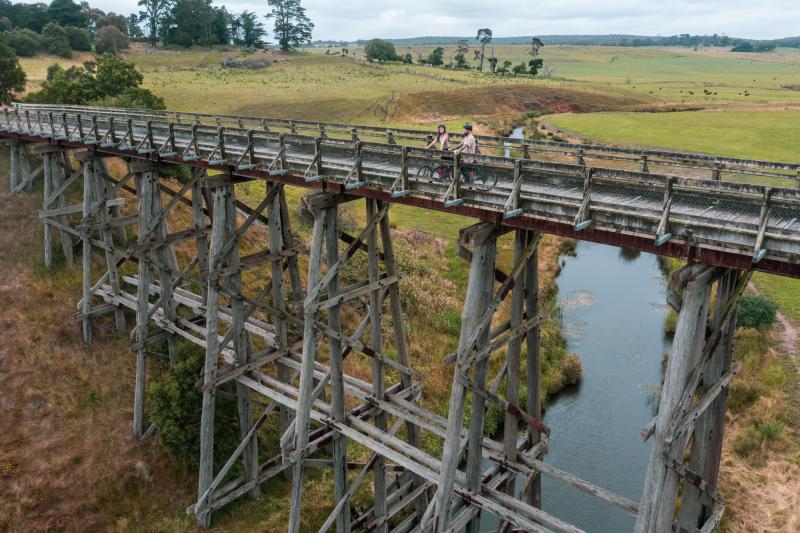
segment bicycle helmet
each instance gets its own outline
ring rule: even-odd
[[[462,127],[465,129],[471,131],[473,130],[473,126],[470,124],[466,124]]]

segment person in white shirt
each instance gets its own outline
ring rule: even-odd
[[[462,141],[453,151],[455,153],[465,153],[474,154],[477,150],[477,142],[473,134],[473,126],[469,124],[465,124],[463,133],[464,137]]]

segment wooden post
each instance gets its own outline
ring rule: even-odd
[[[281,209],[281,191],[272,201],[268,207],[269,245],[270,253],[277,253],[284,249],[285,244],[283,239]],[[272,305],[281,312],[287,312],[284,292],[283,263],[278,261],[273,261],[271,268]],[[287,324],[285,318],[280,315],[274,315],[276,341],[279,349],[285,349],[288,344]],[[279,413],[281,434],[285,434],[290,422],[290,411],[284,406],[280,406]],[[289,370],[285,365],[278,363],[278,379],[283,383],[287,383],[289,379]],[[280,184],[268,183],[267,195],[273,187],[284,187]]]
[[[385,467],[385,459],[379,455],[374,462],[373,475],[375,516],[380,519],[386,514],[387,502]],[[377,288],[369,292],[370,340],[371,348],[377,352],[382,352],[382,336],[380,314],[381,306],[380,289]],[[377,243],[378,227],[376,223],[367,236],[368,256],[368,276],[370,284],[378,281],[380,276],[378,247]],[[373,396],[380,400],[384,400],[385,390],[385,379],[382,362],[374,357],[372,364],[372,378]],[[372,223],[377,215],[379,210],[374,199],[366,198],[367,224]],[[375,416],[375,425],[382,431],[387,431],[387,425],[385,413],[381,411]],[[378,533],[384,533],[388,530],[386,520],[381,520],[377,529]]]
[[[91,278],[92,274],[91,261],[91,230],[86,226],[82,231],[82,330],[84,343],[87,345],[91,344],[92,338],[92,329],[90,313],[91,309]],[[83,161],[83,167],[84,179],[82,208],[83,220],[88,221],[90,213],[94,175],[94,166],[96,163],[96,159],[87,159]]]
[[[136,438],[141,438],[145,435],[144,424],[144,406],[146,379],[146,363],[147,349],[146,340],[148,336],[149,296],[149,287],[152,281],[152,272],[150,250],[148,246],[149,235],[144,233],[144,229],[151,225],[153,215],[152,188],[158,181],[151,178],[156,169],[153,163],[132,163],[129,170],[133,173],[139,195],[138,222],[139,231],[138,244],[141,251],[139,255],[136,316],[137,349],[133,431]]]
[[[714,402],[696,422],[689,464],[689,469],[698,473],[706,482],[715,488],[720,465],[727,395],[727,391],[723,390]],[[724,334],[712,356],[706,364],[703,372],[704,378],[699,393],[703,393],[717,382],[727,371],[731,364],[736,325],[736,315],[735,308],[726,325],[722,323],[724,309],[730,298],[735,294],[739,273],[734,270],[728,270],[719,281],[716,296],[712,330],[724,326]],[[701,527],[713,512],[713,501],[692,483],[685,483],[679,517],[679,526],[681,530],[692,531]]]
[[[475,243],[470,268],[467,291],[462,312],[461,330],[459,344],[459,357],[491,302],[496,258],[496,241],[499,233],[496,226],[486,223],[474,234]],[[460,373],[466,373],[469,369],[462,369],[457,361],[454,373],[454,381],[451,391],[441,473],[435,498],[436,514],[434,521],[434,531],[438,532],[447,529],[449,522],[450,507],[457,468],[460,461],[461,437],[465,405],[466,388],[460,385]],[[489,332],[488,328],[479,341],[479,346],[483,345]],[[474,402],[478,399],[476,394],[473,398],[473,409],[472,416],[476,415]],[[471,425],[470,432],[470,443],[474,439]]]
[[[527,358],[526,371],[526,383],[527,387],[526,410],[529,415],[542,420],[541,390],[540,325],[537,324],[526,333],[526,354]],[[530,318],[539,314],[539,297],[538,248],[533,253],[526,266],[525,279],[525,297],[526,317]],[[541,507],[541,475],[537,474],[530,485],[527,502],[534,507]],[[528,449],[532,449],[541,439],[541,432],[529,426],[528,433]],[[538,234],[530,231],[527,236],[528,241],[539,238]],[[536,459],[542,460],[544,454],[540,454]]]
[[[233,185],[226,185],[225,190],[224,220],[226,227],[226,239],[234,238],[237,242],[231,247],[226,257],[220,263],[220,267],[224,264],[233,272],[224,279],[225,287],[235,294],[240,294],[242,290],[239,247],[238,238],[233,236],[237,233],[237,212],[235,204],[235,191]],[[240,297],[230,296],[230,302],[232,321],[231,326],[234,330],[233,343],[238,365],[243,366],[249,364],[252,351],[249,335],[245,329],[245,323],[243,301]],[[239,417],[240,437],[244,440],[253,424],[252,404],[250,388],[237,381],[236,390]],[[244,476],[246,482],[254,482],[258,476],[258,438],[254,435],[248,442],[242,455],[245,471]],[[260,486],[256,484],[247,494],[252,499],[257,499],[260,495]],[[220,283],[219,276],[209,277],[209,283]],[[209,329],[207,334],[215,335],[217,331]]]
[[[662,443],[665,439],[692,370],[697,363],[703,348],[707,324],[713,269],[707,266],[694,266],[684,292],[683,302],[665,375],[655,427],[655,435],[635,529],[636,533],[664,532],[671,531],[678,489],[678,474],[668,466]]]
[[[10,183],[9,194],[16,189],[18,181],[19,153],[19,144],[15,142],[10,146]]]
[[[303,300],[303,290],[297,256],[296,254],[292,254],[287,258],[290,284],[291,283],[293,303],[300,306]],[[280,203],[280,215],[283,222],[281,225],[283,244],[285,248],[295,248],[295,241],[291,229],[289,213],[285,195],[285,191],[278,195]]]
[[[388,287],[388,292],[393,331],[398,362],[407,367],[411,367],[403,324],[405,323],[398,284],[394,283]],[[388,214],[380,220],[381,241],[383,245],[384,261],[387,276],[397,275],[398,271],[394,251],[389,218]],[[408,443],[418,449],[420,445],[419,431],[417,426],[409,422],[406,426],[406,435]],[[415,501],[417,515],[420,522],[428,505],[427,494],[423,492]],[[406,374],[402,372],[400,379],[404,389],[412,388],[412,379]],[[418,486],[424,481],[420,478],[415,476],[415,485]],[[382,209],[383,203],[379,201],[377,205],[378,210]]]
[[[152,212],[153,222],[157,221],[152,238],[159,242],[154,249],[158,262],[158,273],[161,290],[160,300],[164,315],[166,322],[174,323],[177,317],[176,304],[174,299],[173,292],[170,288],[174,286],[173,271],[179,271],[175,251],[172,245],[164,242],[169,232],[167,218],[168,214],[163,208],[159,175],[157,171],[148,172],[148,179],[153,181],[150,191],[152,204]],[[179,340],[175,334],[168,334],[167,340],[170,365],[175,363]]]
[[[314,324],[316,312],[314,306],[318,297],[306,298],[304,305],[304,326],[302,356],[298,402],[295,420],[295,444],[294,449],[296,454],[302,453],[308,442],[308,436],[313,387],[314,386],[313,371],[316,355],[317,342]],[[326,224],[325,212],[317,211],[315,215],[309,262],[307,283],[309,288],[314,287],[319,283],[324,242],[324,235]],[[304,462],[302,456],[296,455],[294,461],[292,479],[291,508],[288,527],[288,533],[298,533],[300,529],[300,516],[302,497]]]
[[[197,180],[192,187],[192,208],[193,224],[197,234],[195,239],[198,262],[198,268],[201,279],[207,279],[208,273],[208,238],[206,234],[207,227],[206,216],[203,209],[204,199],[203,191],[204,187],[202,180]],[[207,303],[208,288],[207,284],[201,287],[203,302]],[[206,173],[203,169],[201,172]]]
[[[120,296],[120,287],[119,278],[114,250],[114,244],[110,225],[111,221],[110,208],[106,205],[99,205],[96,212],[97,214],[96,218],[101,224],[100,234],[105,248],[105,255],[111,289],[115,296]],[[92,167],[94,183],[94,202],[106,204],[107,188],[105,180],[102,178],[101,161],[97,159]],[[123,310],[117,305],[115,312],[115,322],[116,328],[119,333],[124,333],[127,329]],[[91,221],[86,221],[87,225]]]
[[[114,238],[121,245],[127,245],[127,233],[124,225],[121,224],[114,227],[112,230]],[[119,219],[122,215],[120,207],[115,205],[111,207],[111,219]],[[101,169],[103,173],[110,176],[110,174],[108,163],[108,158],[102,158],[102,165]]]
[[[43,164],[44,168],[43,183],[43,210],[48,210],[49,204],[48,200],[51,194],[52,176],[54,161],[53,154],[50,152],[43,154]],[[52,244],[51,227],[49,217],[43,219],[44,225],[44,266],[48,268],[52,267]]]
[[[346,418],[345,414],[346,408],[344,394],[343,357],[341,342],[332,335],[328,337],[330,358],[330,380],[332,392],[332,401],[331,405],[333,418],[338,422],[345,422]],[[347,465],[347,439],[340,434],[336,434],[333,443],[333,472],[335,500],[339,502],[346,497],[348,490]],[[325,209],[324,214],[326,221],[326,257],[328,266],[334,265],[339,260],[338,243],[338,211],[335,205]],[[346,533],[350,531],[350,505],[345,503],[336,518],[336,529],[338,533]],[[337,305],[328,310],[328,326],[336,332],[341,332],[341,306]],[[339,293],[339,274],[333,276],[327,286],[328,298],[334,298]]]
[[[520,360],[522,338],[515,336],[510,341],[507,354],[506,389],[505,400],[519,406]],[[509,461],[516,462],[517,458],[517,446],[519,417],[515,414],[507,412],[505,416],[504,427],[504,454]],[[512,330],[522,322],[524,313],[525,297],[525,271],[513,286],[511,306],[510,326]],[[514,264],[519,263],[522,259],[527,243],[528,232],[524,230],[516,230],[515,235]],[[515,485],[515,476],[509,475],[506,482],[505,492],[513,497]]]
[[[232,214],[227,211],[230,188],[226,186],[215,188],[213,195],[213,217],[209,257],[211,268],[208,278],[208,284],[206,352],[203,375],[203,384],[207,385],[216,378],[217,362],[219,355],[219,303],[220,293],[219,276],[222,265],[221,253],[226,241],[227,217]],[[200,458],[198,488],[198,500],[213,482],[214,421],[216,388],[212,386],[206,386],[203,391],[200,437]],[[211,499],[207,499],[205,505],[195,510],[198,524],[202,527],[210,527],[211,514],[205,509]]]
[[[30,154],[28,150],[28,145],[22,144],[20,147],[20,159],[22,170],[23,179],[27,180],[26,192],[30,193],[33,189],[33,179],[31,179],[31,169]]]
[[[65,152],[61,151],[54,155],[51,165],[51,188],[58,189],[62,187],[65,181],[64,169],[61,165],[66,158]],[[63,230],[58,230],[61,238],[62,247],[66,263],[70,268],[74,266],[73,244],[72,238],[68,232]],[[62,208],[66,206],[66,203],[63,192],[55,198],[55,207]],[[68,226],[68,218],[63,215],[56,218],[61,225]]]

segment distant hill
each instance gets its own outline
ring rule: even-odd
[[[608,46],[683,46],[687,47],[702,46],[708,46],[731,47],[744,42],[772,45],[780,47],[800,47],[800,37],[791,37],[769,40],[748,39],[721,35],[697,35],[683,34],[671,36],[650,36],[619,34],[609,34],[605,35],[537,35],[547,45],[585,45]],[[475,36],[462,37],[456,36],[421,36],[423,37],[399,38],[387,39],[397,46],[449,45],[456,44],[460,41],[475,42]],[[495,37],[492,42],[498,45],[529,44],[533,36],[517,36],[515,37]],[[317,41],[312,45],[345,45],[349,44],[364,45],[369,39],[360,39],[352,43],[346,43],[342,41]]]

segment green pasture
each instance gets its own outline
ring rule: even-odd
[[[779,101],[800,102],[800,91],[784,87],[800,84],[800,49],[779,49],[775,52],[760,54],[731,52],[727,49],[703,48],[696,50],[683,48],[584,46],[565,46],[545,46],[539,55],[553,70],[554,81],[559,83],[602,87],[635,95],[651,97],[656,101],[688,105],[711,105],[730,102],[759,103]],[[530,61],[529,47],[522,45],[489,45],[485,51],[488,58],[493,54],[501,62],[508,60],[514,64]],[[434,46],[397,47],[398,55],[411,54],[415,61],[430,54]],[[468,42],[470,49],[466,58],[472,66],[480,62],[474,58],[474,51],[480,49],[476,42]],[[456,53],[454,45],[443,46],[445,62],[453,61]],[[349,47],[350,55],[364,60],[363,47]],[[325,49],[311,49],[309,53],[324,54]],[[331,48],[331,52],[340,52],[340,48]],[[704,89],[713,94],[704,94]]]
[[[547,123],[561,130],[599,141],[630,145],[671,148],[678,150],[712,153],[725,156],[795,162],[800,160],[800,111],[759,111],[717,110],[711,111],[656,113],[599,113],[560,115],[546,119]]]
[[[800,161],[800,111],[704,111],[700,112],[661,113],[600,113],[556,116],[548,119],[549,124],[600,141],[712,153],[727,156],[794,162]],[[795,323],[800,322],[800,280],[784,278],[759,273],[754,279],[759,289],[778,303],[781,310],[791,317]]]

